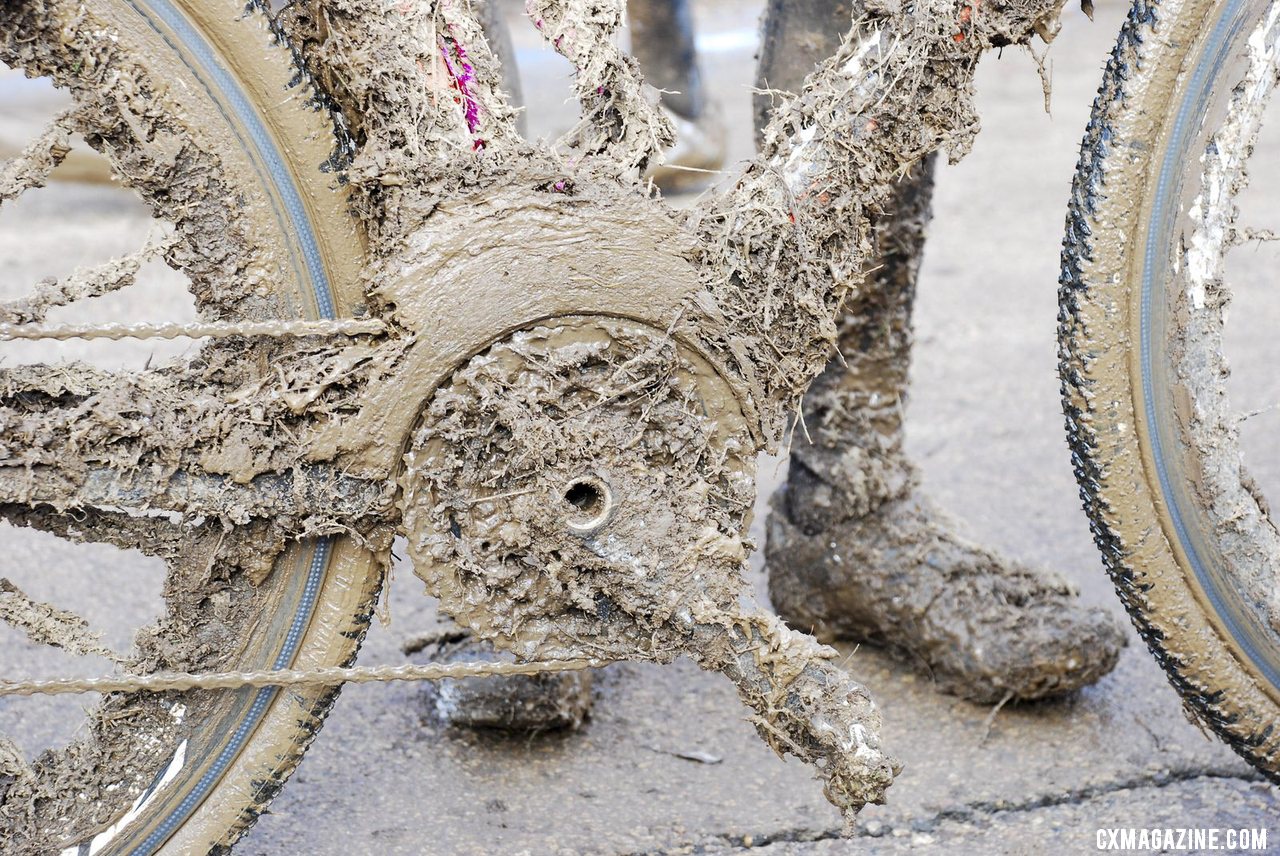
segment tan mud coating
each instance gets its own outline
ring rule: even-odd
[[[64,161],[71,150],[70,135],[72,131],[72,123],[68,115],[61,115],[54,120],[41,134],[14,157],[10,158],[0,169],[0,202],[15,199],[28,189],[43,186],[52,172]]]
[[[194,469],[242,482],[328,462],[384,484],[396,475],[419,408],[454,398],[455,411],[431,413],[424,424],[454,457],[440,472],[421,464],[433,439],[423,434],[403,478],[407,528],[423,573],[455,616],[525,653],[596,650],[663,660],[685,652],[732,677],[771,745],[817,762],[832,802],[848,812],[882,797],[896,766],[878,750],[877,715],[868,697],[829,661],[830,650],[739,604],[745,516],[753,493],[748,462],[761,446],[776,448],[803,391],[827,362],[844,296],[858,286],[870,245],[869,215],[885,204],[899,175],[938,146],[959,157],[977,126],[971,104],[971,75],[981,51],[1052,31],[1058,0],[985,3],[979,16],[938,0],[905,10],[887,2],[853,9],[857,20],[842,46],[770,124],[764,154],[727,193],[680,220],[627,180],[664,141],[626,64],[601,46],[615,22],[612,5],[570,45],[588,102],[576,161],[523,142],[501,93],[502,74],[476,17],[463,2],[375,5],[338,0],[307,0],[291,6],[280,23],[339,120],[340,149],[315,160],[342,169],[360,232],[334,218],[325,231],[340,313],[379,315],[395,333],[373,350],[333,349],[309,382],[287,368],[320,355],[303,347],[253,343],[205,349],[212,372],[197,368],[199,393],[282,426],[259,434],[245,422],[183,423],[183,436],[155,437],[143,450],[167,461],[185,457],[191,433],[205,441]],[[247,172],[233,140],[206,141],[183,124],[184,108],[150,110],[165,91],[113,43],[95,39],[64,5],[36,1],[0,12],[6,62],[57,75],[91,106],[83,132],[160,213],[174,216],[181,240],[166,259],[190,277],[199,307],[208,318],[286,318],[314,310],[301,295],[277,288],[287,251],[261,216],[266,203],[233,180]],[[563,371],[526,388],[541,410],[530,423],[563,445],[545,450],[490,433],[485,415],[517,402],[485,386],[486,350],[522,341],[513,329],[584,311],[597,316],[543,355]],[[648,497],[669,523],[651,528],[621,513],[599,531],[616,534],[620,547],[563,533],[550,500],[535,506],[504,489],[521,474],[546,492],[567,463],[610,471],[618,497]],[[268,520],[224,510],[215,526],[238,524],[224,578],[208,580],[178,551],[172,597],[227,591],[231,607],[267,596],[276,577],[249,554],[272,555],[285,535]],[[610,256],[620,266],[594,281],[565,274],[564,250],[554,250],[501,286],[501,241],[471,261],[477,233],[528,238],[517,246],[535,253],[556,210],[582,229],[581,244],[623,242]],[[601,420],[554,429],[554,411],[585,392],[564,387],[591,348],[633,344],[638,329],[651,344],[629,354],[632,389],[596,406]],[[564,20],[587,4],[546,0],[535,7],[555,41]],[[218,647],[167,651],[147,665],[221,654],[235,636],[232,621]],[[455,539],[443,511],[417,500],[435,490],[475,532]],[[281,128],[286,138],[316,142],[329,131],[316,116]],[[241,50],[212,5],[197,4],[224,51]],[[372,573],[343,602],[357,640],[363,600]],[[508,471],[474,457],[475,443],[515,456]],[[57,518],[17,507],[10,517],[71,533]],[[369,521],[370,546],[383,548],[389,517]],[[619,229],[599,212],[624,211],[642,224]],[[462,208],[451,203],[488,195],[503,209]],[[252,90],[265,106],[279,99],[268,81]],[[336,196],[317,194],[311,203],[321,220]],[[99,538],[117,519],[104,515],[86,535]],[[363,236],[372,262],[359,277],[350,266],[364,255]],[[50,424],[62,424],[58,401],[44,401]],[[278,55],[257,58],[266,69],[289,70]],[[156,646],[183,636],[174,626],[157,635]],[[484,293],[492,309],[464,311]],[[441,472],[463,475],[448,494]],[[698,383],[669,382],[687,370],[691,366]],[[438,322],[456,315],[465,335]],[[108,87],[105,71],[124,72]]]
[[[584,110],[583,121],[561,140],[578,157],[600,159],[592,171],[634,181],[652,164],[662,160],[662,151],[675,141],[675,128],[671,119],[658,109],[656,91],[644,85],[637,61],[619,50],[614,39],[621,26],[626,3],[622,0],[526,0],[526,12],[551,45],[576,66],[575,93]]]
[[[10,523],[44,528],[66,538],[135,547],[166,559],[165,614],[139,632],[124,671],[193,670],[271,665],[261,647],[275,636],[270,622],[298,557],[270,512],[260,517],[233,490],[190,514],[134,516],[118,508],[129,479],[145,498],[153,488],[169,489],[173,463],[198,480],[211,475],[200,466],[248,478],[269,448],[297,447],[283,436],[234,449],[235,427],[225,420],[216,440],[186,417],[234,411],[236,390],[262,392],[281,378],[269,370],[289,350],[242,342],[203,349],[190,365],[122,378],[83,365],[7,368],[0,371],[0,420],[4,425],[0,464],[0,512]],[[253,169],[221,115],[159,36],[122,4],[104,0],[86,10],[79,4],[33,0],[0,7],[0,59],[33,75],[49,75],[77,99],[72,128],[109,158],[114,174],[172,225],[175,243],[164,250],[167,263],[187,276],[203,318],[219,320],[289,318],[315,310],[284,264],[291,238],[281,232]],[[194,736],[225,709],[229,693],[114,695],[94,706],[72,744],[48,751],[16,775],[0,772],[0,851],[47,852],[94,835],[119,816],[151,782],[184,733]],[[261,104],[273,131],[292,141],[288,154],[309,164],[298,181],[334,283],[335,302],[342,313],[364,300],[356,276],[363,254],[344,199],[330,190],[333,179],[313,168],[333,156],[332,123],[310,107],[311,97],[258,15],[245,16],[241,3],[208,0],[196,11],[210,15],[209,37],[229,48],[223,57]],[[183,847],[195,853],[234,839],[292,768],[334,694],[308,691],[283,695],[272,704],[227,778],[232,796],[217,790],[183,831]],[[297,666],[332,664],[351,657],[367,619],[381,568],[369,553],[337,541],[331,574],[321,581],[317,613],[300,644]],[[293,411],[283,396],[273,405],[243,400],[242,424],[258,413]],[[331,348],[312,344],[304,392],[315,386],[315,358]],[[172,711],[185,705],[185,732]],[[89,290],[115,281],[93,277]],[[277,554],[287,570],[270,573]],[[46,291],[55,302],[70,293]],[[260,473],[273,481],[283,473]]]
[[[1112,670],[1126,641],[1120,627],[1105,609],[1083,607],[1074,588],[1056,576],[997,555],[955,534],[955,523],[940,509],[917,494],[885,502],[871,514],[814,532],[790,521],[804,502],[804,494],[795,500],[793,487],[776,497],[768,528],[771,597],[780,615],[795,627],[809,630],[821,639],[861,639],[885,646],[913,666],[924,665],[938,688],[985,704],[1058,695],[1092,683]]]
[[[698,288],[696,273],[684,257],[692,243],[669,210],[657,202],[605,183],[555,190],[556,183],[569,181],[564,172],[550,167],[539,172],[530,167],[503,180],[431,205],[422,229],[405,237],[401,250],[375,267],[373,298],[406,334],[402,353],[384,347],[373,359],[370,383],[361,391],[358,408],[332,419],[310,444],[312,460],[326,460],[342,454],[347,473],[366,475],[390,474],[399,466],[406,440],[420,416],[424,399],[462,363],[500,336],[546,319],[577,313],[628,317],[665,330],[678,320],[683,300]]]
[[[410,456],[405,491],[405,521],[416,570],[459,623],[525,658],[555,658],[567,652],[606,659],[627,658],[669,662],[682,653],[733,678],[745,702],[757,710],[756,725],[774,748],[816,763],[830,799],[850,815],[867,802],[879,802],[898,765],[878,751],[878,715],[866,692],[829,662],[835,654],[752,607],[742,573],[750,546],[742,541],[754,497],[753,444],[741,415],[722,408],[725,394],[709,365],[675,346],[669,338],[630,323],[582,319],[519,333],[475,358],[437,392]]]

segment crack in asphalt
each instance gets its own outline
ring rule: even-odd
[[[1236,773],[1203,769],[1166,772],[1053,793],[1046,793],[1025,801],[983,800],[942,809],[936,812],[900,821],[899,825],[877,820],[874,832],[860,825],[850,840],[887,837],[904,824],[912,832],[933,832],[939,824],[949,821],[967,822],[1001,813],[1026,813],[1065,805],[1082,804],[1113,794],[1154,789],[1200,780],[1233,780],[1250,783],[1265,782],[1266,778],[1257,772]],[[723,833],[661,848],[620,853],[616,856],[664,856],[673,852],[708,853],[755,849],[779,843],[811,843],[842,839],[838,826],[824,829],[796,828],[761,833],[737,834]]]

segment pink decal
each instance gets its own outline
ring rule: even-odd
[[[474,66],[468,61],[466,49],[454,38],[440,35],[441,51],[446,68],[459,95],[455,100],[462,104],[465,118],[469,130],[474,136],[480,127],[481,105],[470,89],[476,78]],[[485,147],[485,141],[478,137],[473,140],[473,148],[478,151]]]

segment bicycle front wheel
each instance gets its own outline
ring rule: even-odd
[[[1061,377],[1069,440],[1085,506],[1109,571],[1138,629],[1191,710],[1241,755],[1274,780],[1280,780],[1280,541],[1266,502],[1244,462],[1240,433],[1242,418],[1229,401],[1224,336],[1230,291],[1223,270],[1229,248],[1240,241],[1235,197],[1247,184],[1246,168],[1277,73],[1280,6],[1243,0],[1148,3],[1136,1],[1108,64],[1081,154],[1068,216],[1060,296]]]

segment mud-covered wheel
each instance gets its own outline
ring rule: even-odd
[[[1259,2],[1192,0],[1156,3],[1136,2],[1109,63],[1083,146],[1068,217],[1060,298],[1061,373],[1068,432],[1085,507],[1114,582],[1138,629],[1193,713],[1272,780],[1280,780],[1280,576],[1280,541],[1265,501],[1246,469],[1238,434],[1242,415],[1229,407],[1223,337],[1229,290],[1223,276],[1226,251],[1238,241],[1236,194],[1247,182],[1245,168],[1277,70],[1277,6]]]
[[[202,322],[347,318],[362,304],[363,243],[332,168],[340,144],[333,120],[262,13],[238,0],[18,0],[0,6],[0,61],[69,90],[75,105],[34,149],[35,157],[11,167],[0,185],[10,199],[67,131],[77,132],[110,161],[115,176],[170,226],[163,260],[188,280]],[[337,694],[334,688],[224,690],[107,694],[90,710],[71,743],[30,760],[15,756],[12,742],[0,742],[0,852],[201,853],[227,848],[258,816],[296,765]],[[382,574],[378,559],[346,537],[284,538],[272,521],[186,519],[165,529],[167,519],[29,502],[21,492],[5,490],[0,500],[4,518],[76,540],[101,541],[159,556],[167,562],[163,615],[142,630],[120,667],[126,673],[306,668],[346,664],[356,655]],[[10,466],[23,455],[21,420],[55,398],[74,399],[77,377],[93,387],[91,370],[37,364],[5,368],[0,416],[6,434],[0,465]],[[208,342],[185,358],[207,376],[234,387],[274,371],[275,340],[232,338]],[[19,614],[27,605],[15,588],[0,587]]]

